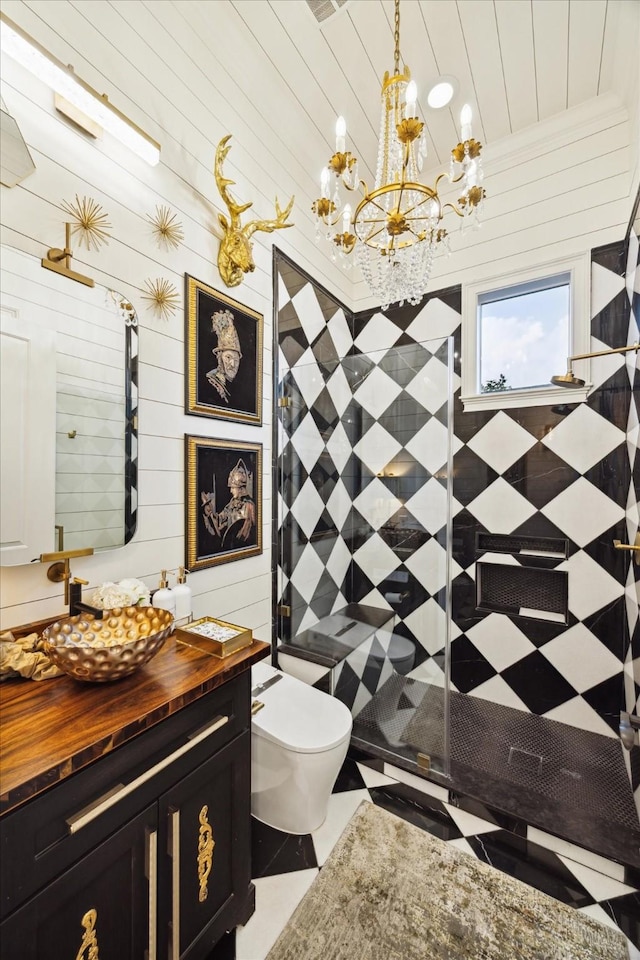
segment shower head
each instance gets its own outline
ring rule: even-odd
[[[578,388],[586,386],[585,380],[576,377],[573,372],[573,361],[626,353],[631,351],[640,352],[640,340],[632,344],[617,348],[611,348],[604,350],[570,356],[567,360],[568,366],[566,374],[553,376],[550,381],[553,385],[566,388]]]
[[[554,385],[569,388],[577,388],[585,386],[585,381],[579,378],[574,375],[572,369],[569,369],[566,374],[553,376],[550,381]]]

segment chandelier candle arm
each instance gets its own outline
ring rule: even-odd
[[[452,148],[449,173],[439,174],[433,187],[421,183],[420,174],[427,151],[426,129],[417,111],[418,92],[407,65],[400,64],[400,0],[395,0],[394,37],[394,72],[384,74],[381,91],[381,119],[375,181],[372,190],[357,176],[357,159],[347,148],[345,117],[338,117],[335,132],[335,151],[321,175],[321,196],[313,202],[312,209],[316,217],[316,239],[323,235],[332,242],[333,258],[347,269],[351,263],[349,255],[353,252],[372,293],[384,310],[393,302],[419,304],[427,286],[436,252],[448,249],[448,233],[441,223],[446,209],[451,208],[465,222],[478,219],[485,193],[482,185],[481,144],[472,137],[472,111],[468,103],[462,108],[460,120],[461,142]],[[444,177],[461,188],[456,202],[443,204],[438,193],[438,185]],[[363,195],[352,214],[351,205],[340,200],[341,187],[353,192],[359,184]]]

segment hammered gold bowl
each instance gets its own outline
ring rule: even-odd
[[[158,652],[173,629],[173,617],[170,612],[150,606],[144,607],[132,606],[105,610],[103,619],[96,619],[93,614],[83,613],[57,621],[43,631],[44,649],[50,660],[65,673],[78,680],[93,682],[103,682],[117,680],[129,675],[146,663]]]

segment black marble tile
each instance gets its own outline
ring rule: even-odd
[[[465,507],[474,500],[489,486],[498,478],[498,473],[494,470],[469,447],[465,445],[453,457],[453,497]]]
[[[451,679],[456,688],[464,693],[468,692],[496,675],[496,670],[482,655],[474,645],[467,638],[464,634],[454,640],[451,646]]]
[[[611,347],[617,347],[626,343],[630,306],[626,290],[622,289],[591,321],[591,334]],[[624,271],[615,271],[618,275],[622,275]]]
[[[342,766],[333,789],[333,793],[345,792],[351,790],[355,790],[366,789],[366,785],[358,768],[355,759],[352,758],[350,751]]]
[[[619,658],[622,665],[628,647],[629,637],[625,596],[622,596],[585,619],[583,623],[613,654]]]
[[[611,916],[622,931],[634,945],[636,948],[640,949],[640,893],[632,893],[624,896],[601,902],[601,907]]]
[[[236,931],[233,929],[222,937],[213,948],[206,956],[205,960],[236,960]]]
[[[562,875],[562,863],[558,858],[554,858],[558,866],[558,870],[552,872],[534,861],[527,858],[526,850],[516,850],[511,844],[505,843],[502,837],[493,833],[487,833],[472,837],[467,837],[467,841],[480,860],[560,901],[576,908],[588,906],[594,903],[594,899],[578,882],[565,867]]]
[[[580,474],[543,444],[538,443],[504,472],[503,478],[516,490],[538,509],[543,507],[579,478]]]
[[[625,244],[623,240],[614,242],[591,249],[591,261],[610,270],[619,275],[623,274],[625,267]]]
[[[575,690],[546,658],[537,649],[500,673],[509,686],[534,714],[544,714],[577,695]]]
[[[612,729],[617,735],[619,731],[620,713],[621,706],[624,702],[624,680],[622,672],[610,678],[582,693],[583,697]]]
[[[444,841],[458,839],[463,835],[441,802],[403,784],[399,783],[382,787],[371,788],[369,792],[375,804]]]
[[[275,875],[317,867],[317,860],[311,835],[292,835],[272,828],[252,817],[251,828],[252,878],[256,878]]]

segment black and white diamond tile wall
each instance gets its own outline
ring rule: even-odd
[[[635,707],[640,693],[640,631],[637,572],[628,555],[613,550],[613,538],[632,543],[638,528],[640,458],[638,454],[640,372],[636,353],[599,358],[592,367],[594,385],[586,402],[572,402],[570,391],[557,405],[465,414],[459,399],[459,357],[448,371],[448,351],[460,343],[460,288],[432,293],[418,306],[353,316],[284,258],[276,261],[280,291],[280,384],[296,397],[294,408],[281,411],[279,461],[288,512],[279,518],[282,553],[289,558],[282,601],[293,606],[286,639],[351,601],[394,612],[396,633],[414,644],[416,678],[444,648],[446,633],[447,512],[452,516],[452,582],[451,673],[453,690],[543,716],[612,738],[617,735],[620,709]],[[567,542],[567,555],[547,564],[568,573],[568,609],[562,623],[476,609],[476,561],[524,563],[504,555],[477,553],[476,536],[481,533],[550,537]],[[592,253],[592,350],[629,344],[638,339],[638,238],[630,242],[626,276],[622,242]],[[453,434],[449,434],[449,382],[453,384]],[[453,461],[451,490],[447,490],[449,451]]]

